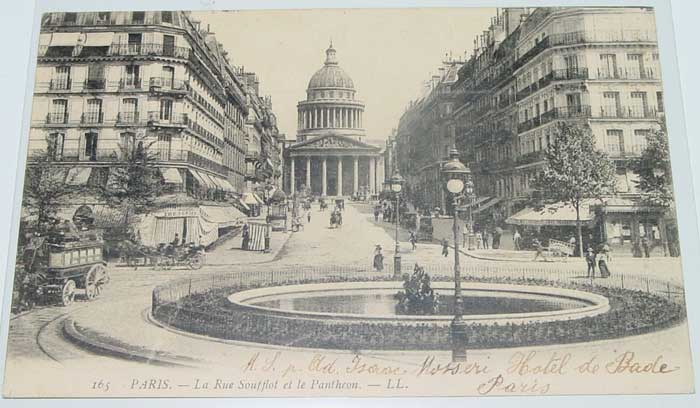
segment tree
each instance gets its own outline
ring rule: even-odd
[[[52,155],[48,152],[41,152],[30,157],[24,181],[22,205],[30,219],[35,219],[35,230],[42,234],[51,229],[59,209],[66,204],[69,197],[80,192],[81,188],[73,183],[74,175],[69,175],[67,167],[61,166],[52,160]]]
[[[667,208],[673,204],[673,195],[669,149],[668,141],[664,123],[660,128],[652,130],[646,137],[646,146],[638,158],[632,161],[630,165],[631,170],[639,175],[639,179],[636,183],[638,188],[643,194],[643,200],[652,205]]]
[[[570,204],[576,211],[576,224],[579,248],[579,255],[583,255],[583,248],[580,213],[582,202],[587,199],[601,199],[603,195],[614,191],[615,185],[615,167],[604,152],[596,149],[593,135],[589,127],[584,125],[566,123],[562,122],[557,125],[553,140],[545,152],[545,165],[543,174],[538,183],[540,188],[547,197]]]
[[[105,185],[98,187],[97,194],[111,207],[120,207],[124,212],[124,224],[128,223],[131,215],[147,212],[154,206],[156,198],[160,195],[163,187],[161,177],[155,163],[158,158],[151,150],[152,142],[147,142],[144,137],[135,136],[130,140],[119,145],[121,159],[115,166],[111,167],[109,176]]]

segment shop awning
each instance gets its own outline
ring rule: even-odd
[[[201,172],[199,174],[200,176],[204,181],[205,186],[209,188],[213,188],[215,189],[219,188],[218,186],[211,178],[208,174]]]
[[[203,187],[207,187],[207,183],[206,182],[202,177],[199,172],[198,172],[194,170],[188,170],[189,172],[196,181]]]
[[[473,208],[472,211],[474,213],[478,213],[487,209],[495,205],[501,201],[501,197],[495,197],[491,199],[482,204],[477,207]]]
[[[244,203],[248,205],[263,205],[264,201],[258,197],[255,193],[245,193],[242,198],[243,202]]]
[[[201,213],[201,217],[205,219],[205,221],[218,224],[219,227],[232,226],[243,223],[247,216],[233,206],[200,206]]]
[[[247,211],[251,210],[250,209],[250,207],[246,204],[242,198],[241,197],[238,201],[241,206]]]
[[[92,168],[84,167],[69,168],[66,178],[66,184],[71,185],[83,185],[87,183],[91,173]]]
[[[506,223],[515,225],[534,226],[576,226],[576,212],[573,206],[569,204],[558,202],[559,203],[549,204],[537,209],[529,207],[522,210],[506,219]],[[581,224],[587,226],[593,224],[595,218],[594,214],[589,211],[589,206],[586,204],[581,206],[580,213]]]
[[[161,173],[166,183],[177,184],[182,184],[183,182],[182,178],[179,172],[176,168],[160,168]]]
[[[234,192],[235,190],[231,183],[227,180],[223,178],[220,178],[220,181],[225,191]]]

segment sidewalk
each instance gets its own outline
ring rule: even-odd
[[[238,265],[245,264],[256,264],[270,262],[274,260],[285,245],[293,233],[289,232],[285,233],[272,231],[270,238],[270,252],[266,253],[262,251],[250,251],[242,249],[242,236],[239,234],[220,245],[211,252],[207,252],[206,257],[206,266]]]

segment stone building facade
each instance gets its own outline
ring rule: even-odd
[[[326,51],[325,65],[310,78],[306,93],[306,99],[298,103],[298,124],[296,143],[290,145],[285,153],[285,166],[289,181],[285,184],[289,193],[296,194],[302,187],[310,194],[320,196],[347,196],[357,193],[376,194],[381,190],[384,179],[383,149],[367,142],[363,125],[364,103],[356,97],[356,91],[352,80],[339,65],[336,55],[336,51],[332,45]]]
[[[664,112],[654,13],[650,8],[507,8],[499,10],[488,28],[474,40],[474,53],[459,70],[451,93],[455,100],[454,109],[449,120],[454,124],[456,145],[474,174],[476,198],[473,215],[487,225],[504,225],[504,221],[517,222],[517,213],[524,208],[533,191],[531,183],[542,170],[545,151],[551,140],[556,124],[563,121],[589,126],[599,149],[604,150],[617,165],[617,193],[598,206],[589,208],[591,218],[598,210],[602,237],[612,243],[636,242],[643,236],[665,247],[666,233],[664,210],[643,205],[635,181],[638,177],[628,168],[629,161],[644,149],[648,132],[658,128]],[[541,220],[541,225],[566,224],[564,220]],[[405,172],[418,171],[418,166],[409,162],[403,164],[414,168]],[[413,148],[403,145],[398,152]]]

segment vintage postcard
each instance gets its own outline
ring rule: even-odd
[[[4,397],[146,397],[453,396],[694,393],[675,198],[672,181],[655,10],[649,7],[513,7],[503,8],[346,9],[241,11],[137,11],[53,12],[42,14],[27,149],[4,376]]]

